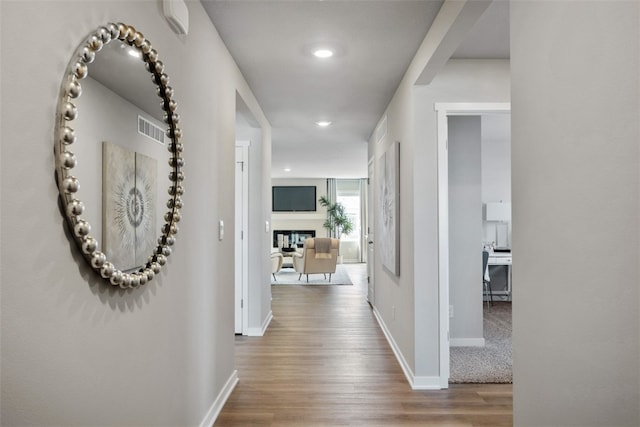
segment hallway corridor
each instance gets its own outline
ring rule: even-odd
[[[366,300],[366,275],[362,265],[346,265],[354,286],[301,286],[273,285],[273,319],[264,337],[236,337],[236,356],[239,382],[219,416],[215,426],[407,426],[512,426],[512,385],[452,385],[448,391],[412,391]]]

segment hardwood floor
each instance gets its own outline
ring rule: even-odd
[[[467,385],[463,384],[451,385],[447,391],[415,391],[411,389],[365,298],[366,278],[361,265],[348,266],[355,286],[272,286],[274,318],[264,337],[236,337],[236,359],[240,381],[216,421],[215,426],[448,426],[512,426],[512,386],[508,384]]]

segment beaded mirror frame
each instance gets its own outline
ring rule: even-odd
[[[60,91],[56,115],[55,141],[54,150],[56,166],[56,178],[64,214],[75,240],[88,263],[99,275],[113,285],[123,288],[135,288],[147,283],[160,273],[172,251],[178,229],[177,224],[181,218],[184,172],[183,145],[181,141],[182,133],[178,125],[180,119],[176,112],[177,104],[173,98],[173,90],[169,84],[169,77],[164,71],[164,65],[159,59],[158,53],[144,36],[132,26],[121,23],[108,23],[90,34],[75,51],[65,72]],[[77,140],[73,125],[78,115],[78,110],[73,101],[82,95],[81,81],[89,75],[88,65],[94,61],[97,54],[106,44],[119,40],[138,50],[155,86],[164,114],[164,121],[167,125],[166,135],[169,139],[167,146],[170,153],[168,162],[170,167],[167,208],[157,244],[145,264],[135,271],[123,271],[113,264],[99,248],[98,240],[91,235],[91,225],[83,216],[86,207],[76,194],[80,187],[80,182],[72,173],[78,162],[72,148],[74,144],[83,143]]]

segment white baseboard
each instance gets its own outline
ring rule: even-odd
[[[204,418],[200,424],[200,427],[211,427],[216,420],[222,409],[238,382],[238,373],[235,369],[207,412]]]
[[[248,336],[263,336],[267,329],[273,317],[272,311],[270,311],[264,321],[260,328],[248,328],[246,332],[247,337]]]
[[[450,347],[485,347],[485,338],[450,338]]]
[[[395,355],[412,389],[417,390],[440,390],[444,387],[441,386],[441,378],[434,376],[415,376],[413,372],[396,343],[378,311],[374,305],[373,312],[375,317]]]

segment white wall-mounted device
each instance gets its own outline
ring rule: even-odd
[[[174,32],[185,35],[188,34],[189,26],[189,14],[188,9],[184,0],[163,0],[163,11],[164,15]]]

